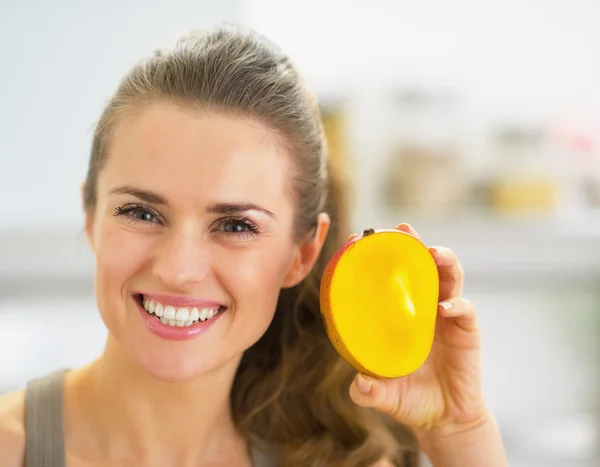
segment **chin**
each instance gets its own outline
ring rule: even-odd
[[[151,358],[144,358],[136,359],[140,367],[151,376],[156,379],[165,382],[170,382],[174,383],[181,382],[187,382],[203,376],[214,371],[218,368],[223,366],[225,362],[217,362],[210,359],[198,357],[192,359],[188,354],[187,358],[179,358],[175,355],[164,355],[158,358],[155,356],[147,356]]]

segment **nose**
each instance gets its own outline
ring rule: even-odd
[[[171,231],[163,240],[157,251],[153,266],[153,274],[170,289],[174,290],[185,291],[204,280],[210,274],[210,264],[209,245],[202,235],[192,228]]]

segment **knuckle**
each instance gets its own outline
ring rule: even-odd
[[[475,313],[475,305],[474,301],[466,298],[464,298],[462,299],[465,309],[469,312]]]

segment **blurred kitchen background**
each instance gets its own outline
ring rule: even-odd
[[[405,221],[414,224],[426,243],[449,245],[459,254],[466,271],[465,295],[477,302],[484,339],[485,392],[503,431],[512,467],[600,467],[600,2],[596,0],[541,0],[419,1],[390,0],[351,4],[342,0],[219,0],[142,0],[86,2],[72,0],[1,2],[0,13],[1,62],[0,155],[0,394],[20,387],[29,379],[59,367],[80,365],[97,356],[106,334],[95,309],[92,282],[93,259],[84,238],[79,193],[86,170],[93,124],[118,81],[134,61],[188,29],[229,21],[253,26],[276,41],[290,53],[320,98],[333,153],[354,184],[354,229],[383,228]]]

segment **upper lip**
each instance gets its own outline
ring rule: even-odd
[[[152,299],[157,301],[164,305],[171,305],[175,307],[185,307],[208,308],[217,308],[226,307],[221,303],[213,300],[203,299],[191,297],[171,295],[167,294],[149,293],[145,293],[141,292],[140,294],[147,299]]]

